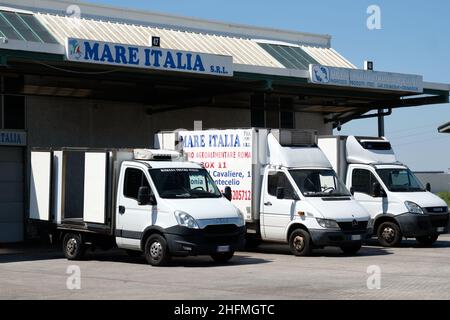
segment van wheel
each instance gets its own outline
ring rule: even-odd
[[[440,235],[429,235],[431,236],[426,236],[416,237],[417,242],[421,245],[424,246],[432,246],[437,240],[439,236]]]
[[[312,250],[312,243],[311,238],[308,232],[302,229],[295,229],[291,234],[289,238],[289,244],[291,252],[296,256],[306,256],[311,254]]]
[[[341,250],[347,255],[356,255],[358,253],[362,246],[361,244],[353,244],[355,245],[351,245],[341,246]]]
[[[234,255],[234,251],[230,251],[230,252],[219,253],[215,253],[211,254],[211,257],[215,262],[220,263],[225,263],[232,259],[232,258]]]
[[[82,241],[81,235],[77,234],[69,233],[64,236],[63,241],[63,249],[65,257],[69,260],[79,260],[83,258],[86,248]]]
[[[163,266],[167,265],[170,260],[170,255],[168,251],[166,240],[161,235],[155,234],[149,237],[146,242],[145,248],[145,252],[144,252],[147,262],[153,266]]]
[[[142,256],[142,252],[140,251],[130,250],[126,250],[127,255],[130,257],[138,257]]]
[[[401,231],[399,227],[396,223],[392,222],[388,221],[390,222],[385,222],[380,225],[377,231],[377,234],[379,242],[382,246],[387,247],[394,247],[399,245],[402,239],[402,235]]]

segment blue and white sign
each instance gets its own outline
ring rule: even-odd
[[[331,67],[320,65],[310,65],[309,71],[310,75],[310,82],[316,84],[339,86],[358,88],[365,88],[382,90],[421,93],[423,92],[423,77],[418,75],[414,75],[394,73],[373,71],[366,70]]]
[[[157,47],[145,47],[126,44],[110,43],[83,39],[69,38],[66,41],[66,58],[70,61],[99,64],[160,70],[167,71],[182,72],[231,77],[233,74],[233,58],[229,56],[192,52],[168,49],[164,49]]]
[[[0,145],[5,146],[26,146],[27,142],[27,137],[26,132],[20,131],[10,131],[0,130]]]

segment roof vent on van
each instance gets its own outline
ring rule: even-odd
[[[179,160],[181,157],[180,153],[175,151],[165,150],[143,149],[135,149],[134,152],[134,159],[136,160],[153,161],[170,161]]]
[[[295,130],[281,129],[279,130],[273,130],[272,133],[276,139],[277,139],[281,146],[299,147],[302,146],[317,146],[317,132],[313,130]]]

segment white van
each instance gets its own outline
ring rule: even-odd
[[[245,225],[244,218],[238,209],[225,199],[206,170],[197,164],[185,161],[178,153],[172,151],[150,150],[85,150],[64,149],[48,151],[32,151],[31,157],[30,202],[30,221],[40,229],[62,240],[64,254],[69,259],[81,259],[87,247],[98,247],[106,249],[116,246],[126,250],[131,255],[139,255],[143,253],[150,264],[156,266],[165,265],[171,256],[210,255],[215,261],[225,262],[232,258],[235,251],[244,246]]]
[[[371,214],[371,225],[380,243],[384,246],[397,246],[403,238],[416,238],[420,244],[430,246],[438,239],[439,235],[448,232],[449,216],[447,204],[439,197],[429,192],[430,186],[425,188],[406,165],[399,162],[396,157],[389,141],[384,138],[344,136],[319,137],[319,146],[328,157],[334,168],[345,181],[347,186],[354,194],[354,198],[360,202]]]
[[[161,148],[169,149],[178,146],[191,161],[199,162],[208,170],[218,186],[227,194],[230,199],[246,216],[247,226],[247,245],[259,244],[259,240],[288,243],[293,254],[298,256],[309,255],[314,247],[339,246],[345,253],[354,254],[359,251],[362,242],[370,232],[367,228],[369,215],[365,209],[353,199],[346,187],[337,177],[329,161],[317,146],[315,133],[306,131],[257,129],[245,129],[163,132],[157,134],[156,140]]]

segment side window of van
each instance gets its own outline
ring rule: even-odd
[[[148,181],[143,171],[139,169],[131,168],[127,168],[125,172],[124,187],[123,193],[125,197],[137,200],[139,188],[145,186],[150,188]]]
[[[363,193],[365,194],[372,195],[373,193],[373,183],[377,181],[376,177],[369,171],[364,169],[354,169],[352,173],[352,186],[355,192]]]
[[[269,195],[276,197],[277,188],[284,188],[285,190],[285,199],[293,199],[294,191],[294,190],[292,186],[285,173],[281,172],[270,172],[268,176],[268,191]]]

